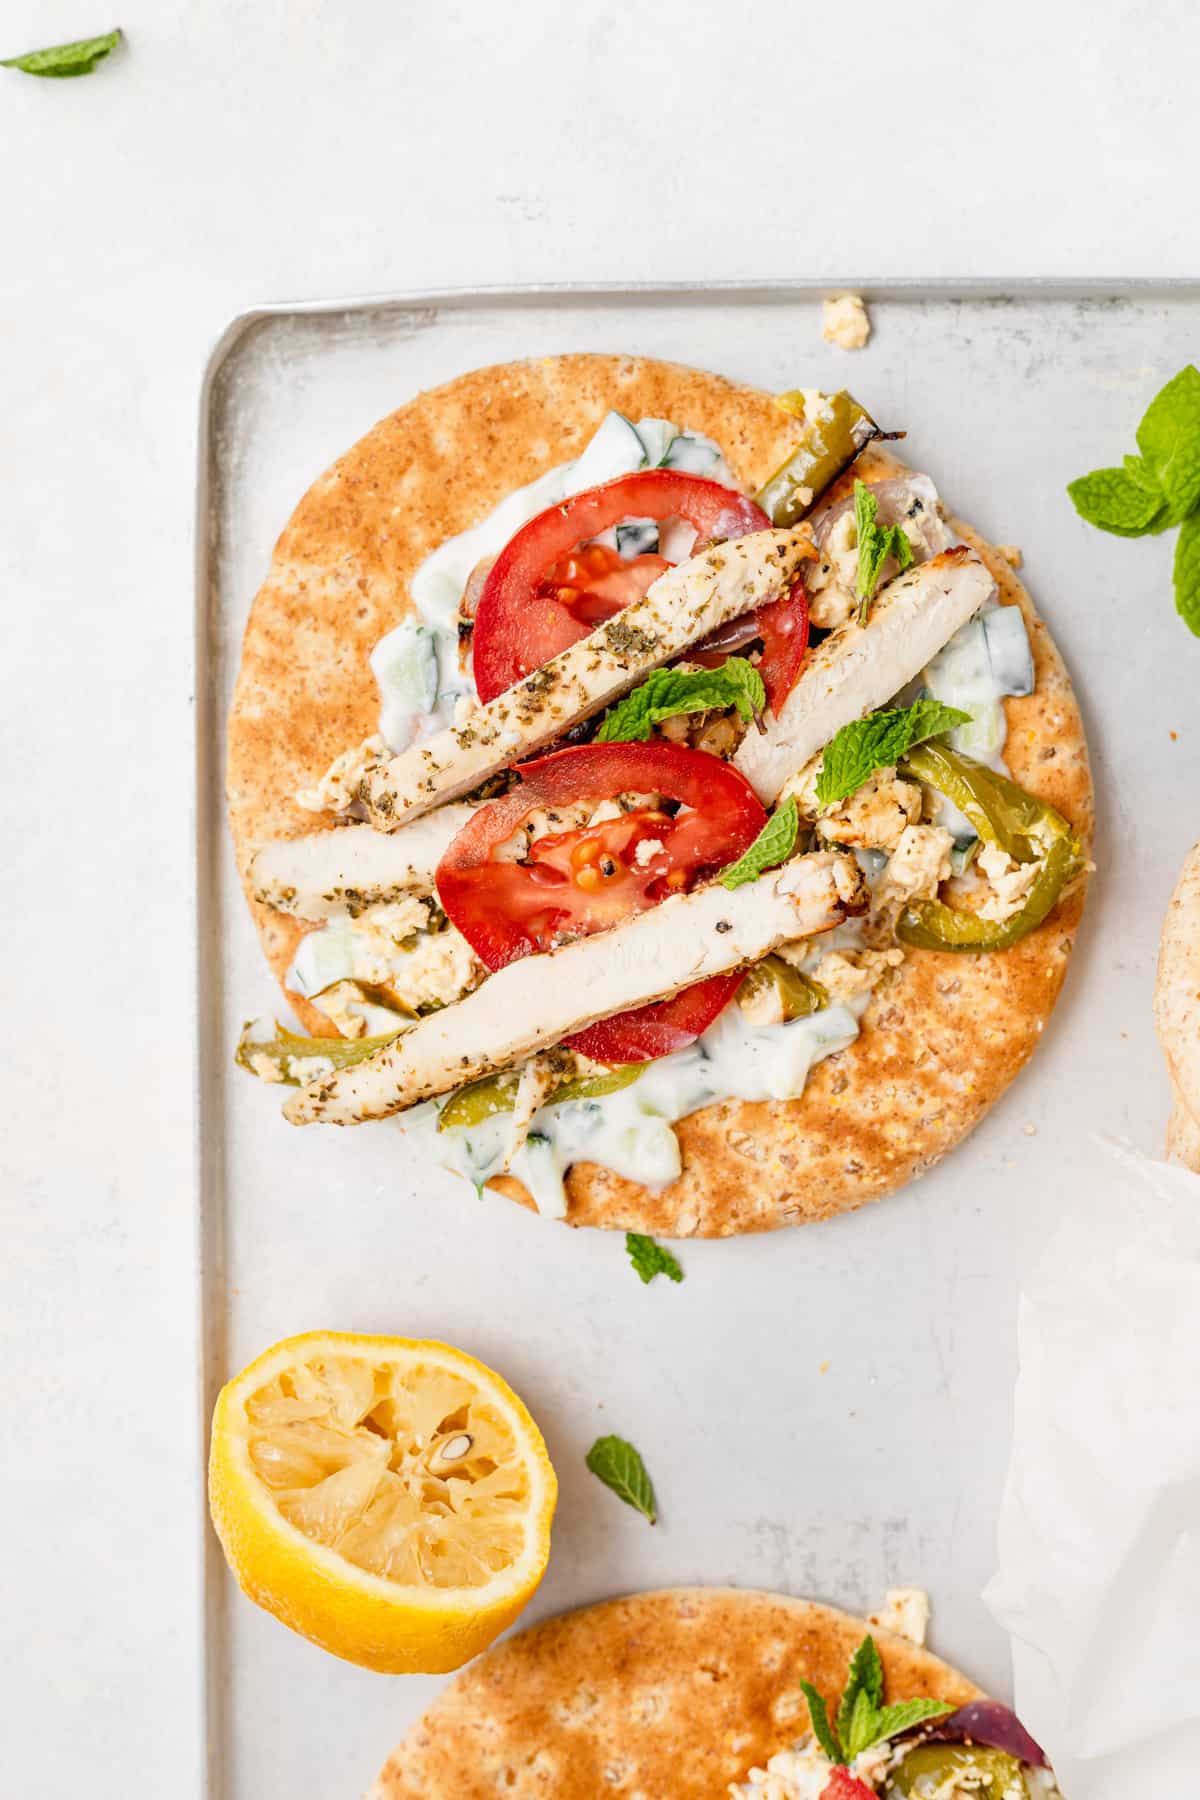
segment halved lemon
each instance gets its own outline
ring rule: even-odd
[[[541,1435],[523,1403],[499,1376],[469,1355],[438,1342],[318,1331],[284,1340],[260,1356],[222,1390],[214,1412],[209,1471],[209,1507],[228,1561],[245,1593],[277,1618],[336,1656],[383,1673],[446,1672],[462,1666],[507,1627],[531,1598],[546,1567],[558,1484]]]

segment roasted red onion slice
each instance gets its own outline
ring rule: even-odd
[[[919,1725],[899,1737],[897,1741],[969,1743],[1001,1751],[1032,1767],[1046,1768],[1050,1766],[1044,1752],[1009,1708],[994,1700],[983,1699],[970,1702],[956,1711],[931,1723]]]

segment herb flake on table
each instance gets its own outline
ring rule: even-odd
[[[652,1526],[657,1522],[657,1504],[652,1484],[641,1457],[634,1446],[618,1436],[611,1435],[598,1438],[585,1458],[587,1468],[626,1504],[643,1515]]]
[[[659,1274],[664,1274],[671,1282],[678,1283],[683,1280],[682,1268],[672,1253],[651,1236],[627,1230],[625,1240],[625,1247],[632,1266],[643,1284],[648,1284]]]
[[[74,78],[89,74],[108,57],[121,41],[122,33],[119,28],[98,36],[57,45],[0,60],[0,67],[13,68],[30,75],[46,78]]]

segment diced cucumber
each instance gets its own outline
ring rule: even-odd
[[[1017,605],[987,606],[981,615],[991,671],[1001,694],[1016,697],[1029,695],[1034,691],[1035,677],[1032,653],[1024,618]]]
[[[433,711],[437,704],[439,687],[438,634],[429,625],[409,619],[382,638],[371,653],[370,662],[381,696],[381,731],[389,746],[397,750],[406,748],[411,740],[416,719]]]
[[[340,981],[354,978],[355,968],[353,926],[349,917],[337,917],[320,928],[307,933],[301,942],[285,979],[287,988],[306,997],[314,996]]]
[[[635,428],[643,444],[648,467],[658,467],[663,465],[671,446],[679,435],[677,427],[669,421],[651,418],[638,421]]]
[[[566,483],[566,493],[573,494],[645,467],[647,462],[645,446],[636,428],[625,416],[615,411],[610,411],[573,467]]]
[[[657,554],[659,550],[659,534],[658,521],[652,518],[631,518],[617,525],[615,529],[615,546],[621,556],[628,559],[644,554]]]
[[[685,431],[680,433],[667,448],[661,466],[712,479],[719,479],[726,466],[719,445],[701,434]]]
[[[957,839],[950,850],[950,864],[952,875],[961,876],[971,865],[980,849],[980,839],[973,832],[970,836]]]

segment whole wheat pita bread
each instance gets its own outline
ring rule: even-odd
[[[372,648],[409,610],[408,581],[430,549],[480,519],[513,488],[581,450],[610,407],[633,417],[661,416],[717,439],[739,481],[755,489],[789,451],[799,427],[768,395],[680,365],[614,356],[576,355],[485,368],[424,394],[385,419],[312,486],[279,539],[268,577],[251,608],[229,729],[228,792],[232,833],[242,878],[261,843],[315,828],[291,796],[320,777],[335,756],[377,729],[378,699],[367,659]],[[775,1103],[721,1102],[679,1125],[684,1167],[680,1179],[657,1194],[594,1165],[576,1164],[568,1178],[568,1222],[674,1236],[731,1234],[827,1217],[889,1192],[936,1162],[975,1125],[1032,1053],[1057,998],[1084,901],[1080,885],[1033,935],[1003,955],[971,957],[910,951],[894,981],[875,992],[857,1043],[817,1067],[801,1100]],[[1092,791],[1082,722],[1064,666],[1025,589],[1002,556],[959,523],[995,575],[1003,600],[1021,605],[1030,630],[1038,684],[1032,697],[1008,701],[1008,760],[1015,778],[1063,811],[1087,843],[1092,828]],[[281,982],[304,927],[255,903],[246,888],[265,951]],[[862,472],[881,478],[901,465],[875,449],[859,461]],[[310,1031],[332,1029],[312,1005],[288,995]],[[527,1205],[530,1198],[516,1180],[502,1176],[494,1184]]]
[[[889,1698],[932,1696],[959,1706],[980,1691],[932,1654],[851,1616],[811,1602],[749,1590],[684,1588],[643,1594],[579,1610],[523,1631],[488,1651],[454,1680],[395,1749],[370,1792],[370,1800],[522,1800],[553,1795],[556,1800],[591,1800],[610,1792],[634,1800],[726,1800],[728,1786],[808,1731],[808,1713],[798,1682],[807,1678],[832,1706],[840,1693],[851,1654],[870,1628],[882,1656]]]

